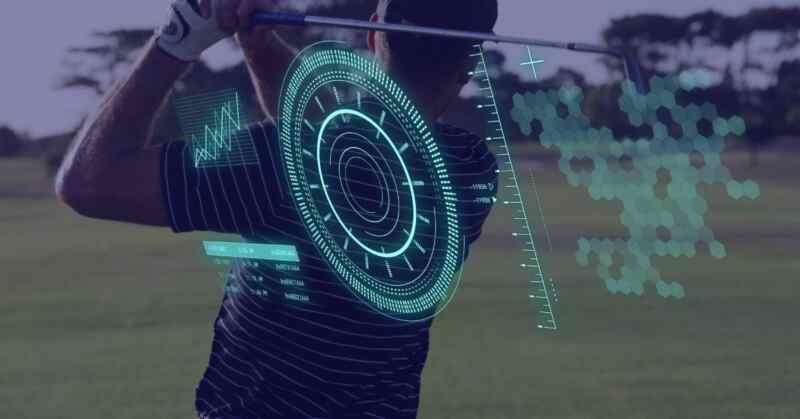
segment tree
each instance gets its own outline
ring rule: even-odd
[[[800,58],[792,61],[788,61],[781,64],[778,70],[776,83],[765,92],[766,101],[774,104],[775,108],[783,111],[773,113],[772,125],[773,123],[781,133],[795,135],[800,135]]]
[[[790,66],[772,69],[770,62],[774,60],[773,53],[792,51],[800,45],[800,7],[768,7],[753,9],[739,16],[727,16],[711,10],[680,17],[672,17],[646,14],[614,19],[603,32],[603,39],[613,47],[636,51],[647,73],[662,74],[700,68],[716,72],[721,81],[710,91],[702,92],[710,97],[725,98],[726,103],[713,102],[743,116],[747,124],[752,164],[757,163],[756,152],[779,135],[791,129],[786,119],[793,120],[795,97],[787,98],[784,90],[795,88]],[[717,60],[713,63],[705,61],[700,53],[716,48],[730,50],[739,45],[743,51],[741,60],[729,53],[727,60]],[[759,34],[778,34],[776,43],[764,51],[753,51],[752,39]],[[775,85],[767,89],[754,89],[750,81],[754,72],[778,80]],[[607,59],[602,61],[611,73],[620,72],[619,63]]]
[[[58,83],[58,87],[64,89],[85,88],[91,90],[99,96],[105,93],[117,80],[121,72],[128,68],[133,62],[136,53],[147,41],[152,35],[153,29],[118,29],[109,31],[94,31],[91,36],[95,41],[94,45],[72,47],[68,49],[65,65],[69,70]]]
[[[714,47],[730,49],[739,44],[743,46],[743,55],[738,73],[741,83],[749,71],[755,70],[762,71],[767,67],[763,62],[757,62],[750,45],[753,36],[760,33],[778,34],[778,41],[771,51],[788,51],[800,45],[800,31],[797,23],[800,19],[800,7],[768,7],[766,8],[755,8],[742,15],[736,16],[727,16],[713,10],[709,10],[679,17],[650,14],[641,14],[615,19],[602,32],[603,40],[611,46],[636,52],[645,68],[652,72],[672,72],[687,68],[703,67],[721,72],[725,69],[726,65],[738,60],[732,55],[727,62],[722,62],[715,65],[697,58],[691,60],[699,54],[690,54],[694,51],[704,51]],[[619,65],[609,61],[607,65]],[[618,70],[615,66],[609,70]]]
[[[5,126],[0,126],[0,157],[12,157],[18,155],[21,151],[23,147],[23,141],[15,131],[9,127],[4,125]]]

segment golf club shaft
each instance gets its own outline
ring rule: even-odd
[[[581,52],[610,55],[622,60],[627,78],[634,83],[640,93],[646,94],[646,88],[638,61],[636,57],[615,49],[584,43],[550,41],[530,38],[499,35],[492,33],[474,32],[413,25],[366,21],[353,19],[335,18],[292,13],[270,12],[256,12],[252,18],[251,25],[280,25],[303,26],[308,24],[321,26],[390,32],[399,32],[464,39],[479,41],[489,41],[568,50]]]
[[[446,29],[413,25],[366,21],[353,19],[336,18],[297,14],[259,12],[254,15],[252,21],[254,25],[272,24],[302,26],[308,24],[322,26],[390,32],[400,32],[481,41],[487,41],[572,50],[619,56],[619,52],[608,48],[588,44],[567,42],[560,42],[479,32]]]

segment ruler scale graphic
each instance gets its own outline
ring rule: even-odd
[[[477,105],[478,109],[487,113],[491,131],[486,140],[490,142],[502,142],[496,146],[501,150],[496,155],[500,164],[498,174],[504,183],[509,183],[502,188],[510,191],[510,198],[498,201],[503,204],[514,208],[514,221],[518,230],[511,234],[523,243],[522,253],[526,259],[519,265],[526,274],[531,276],[529,297],[538,309],[537,324],[538,329],[557,330],[558,325],[554,311],[553,296],[548,288],[539,254],[536,248],[534,237],[534,231],[530,224],[525,203],[519,184],[506,133],[498,107],[493,83],[489,75],[484,52],[480,45],[475,45],[476,52],[472,54],[477,63],[472,75],[476,78],[480,88],[488,102]]]

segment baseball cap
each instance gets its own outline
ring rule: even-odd
[[[379,0],[378,13],[387,23],[404,23],[448,29],[491,33],[498,17],[498,0]],[[452,67],[455,63],[462,62],[474,49],[477,41],[404,33],[389,33],[386,38],[399,66],[405,68],[405,73],[412,75],[429,76]]]
[[[379,12],[384,18],[387,23],[401,23],[404,19],[412,24],[424,26],[431,26],[448,29],[484,32],[492,32],[498,17],[498,0],[380,0]]]

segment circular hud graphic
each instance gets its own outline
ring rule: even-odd
[[[376,310],[391,317],[410,321],[426,319],[442,309],[456,288],[463,249],[454,190],[443,158],[429,128],[405,93],[373,61],[345,48],[340,43],[324,42],[305,49],[290,67],[282,91],[279,132],[284,165],[295,204],[311,240],[332,269],[349,289]]]

